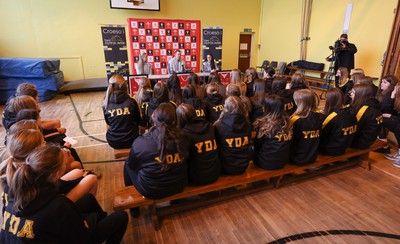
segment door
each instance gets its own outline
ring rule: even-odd
[[[240,34],[239,47],[238,67],[238,68],[243,72],[250,67],[251,49],[252,37],[252,33],[242,33]]]

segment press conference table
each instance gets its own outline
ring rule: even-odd
[[[161,74],[159,75],[150,75],[147,77],[151,80],[155,80],[168,79],[168,76],[169,78],[170,74]],[[209,76],[210,73],[197,73],[195,74],[199,76],[200,77],[204,77]],[[188,75],[191,73],[178,73],[178,75]]]

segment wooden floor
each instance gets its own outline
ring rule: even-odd
[[[358,167],[273,190],[269,190],[228,201],[166,217],[162,223],[160,232],[153,230],[148,209],[143,208],[141,216],[137,219],[131,219],[123,243],[266,243],[278,240],[283,244],[290,239],[281,239],[290,236],[298,243],[399,243],[400,231],[400,169],[395,168],[380,154],[372,153],[373,162],[371,172]],[[80,142],[75,146],[87,169],[93,169],[102,173],[96,198],[107,212],[112,212],[113,191],[123,185],[122,171],[123,163],[114,160],[110,147],[104,143],[104,134],[106,129],[101,109],[102,92],[70,94],[70,96],[58,95],[55,99],[41,104],[43,118],[60,118],[67,129],[67,134]],[[4,128],[0,127],[0,140],[2,146],[4,135]]]

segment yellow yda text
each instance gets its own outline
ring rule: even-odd
[[[205,114],[204,109],[197,109],[199,110],[195,110],[197,118],[198,117],[205,117]]]
[[[355,133],[357,129],[357,125],[354,125],[352,126],[347,127],[343,128],[342,127],[343,135],[347,136],[345,135],[350,135]]]
[[[165,155],[165,159],[167,164],[170,164],[181,163],[182,160],[181,159],[179,153],[174,153],[176,154],[169,154]],[[160,157],[155,157],[155,160],[160,163],[162,163],[162,159],[161,161]]]
[[[123,107],[125,108],[118,108],[110,110],[108,110],[108,114],[109,112],[111,117],[125,115],[130,114],[130,112],[128,107]]]
[[[215,139],[213,140],[209,140],[201,142],[196,143],[195,145],[197,149],[197,152],[200,153],[212,151],[217,149],[217,144]]]
[[[304,135],[304,139],[317,138],[319,137],[320,130],[312,130],[308,131],[302,131],[303,135]]]
[[[33,232],[33,229],[34,221],[26,219],[25,220],[21,229],[18,231],[19,227],[22,225],[21,220],[21,218],[14,216],[16,215],[11,215],[9,212],[5,211],[4,213],[4,217],[2,227],[1,226],[2,231],[8,231],[8,232],[12,233],[12,234],[22,238],[26,238],[33,239],[35,235]],[[6,224],[9,223],[9,228],[6,230]]]
[[[249,140],[248,136],[246,136],[242,137],[230,138],[225,139],[228,145],[228,147],[232,148],[233,147],[237,148],[245,146],[249,144]]]
[[[224,107],[224,105],[219,105],[211,107],[216,111],[214,112],[217,112],[222,111]]]
[[[287,135],[289,134],[284,133],[280,133],[278,134],[274,137],[278,139],[278,142],[287,141],[291,140],[291,136]]]

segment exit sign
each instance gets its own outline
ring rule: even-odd
[[[252,32],[252,28],[244,28],[244,32]]]

